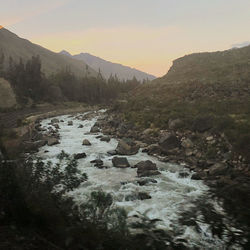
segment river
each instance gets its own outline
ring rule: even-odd
[[[95,123],[99,117],[104,115],[104,110],[97,112],[95,117],[88,119],[81,119],[87,114],[67,115],[56,117],[60,120],[59,124],[60,144],[40,148],[38,155],[46,161],[58,162],[56,156],[63,150],[67,153],[72,154],[85,152],[88,157],[78,160],[80,170],[88,175],[88,180],[80,185],[80,187],[66,194],[72,196],[75,202],[79,204],[85,201],[91,191],[102,190],[112,194],[115,204],[126,209],[129,217],[138,214],[145,214],[151,219],[162,219],[156,226],[159,228],[170,230],[181,227],[183,233],[181,237],[187,240],[190,247],[194,246],[205,249],[224,249],[223,244],[219,239],[213,238],[208,225],[199,222],[200,230],[200,234],[191,226],[184,226],[178,224],[180,213],[190,208],[199,197],[206,195],[208,188],[202,181],[190,179],[193,173],[183,167],[183,166],[162,162],[155,158],[139,151],[136,155],[126,156],[131,166],[141,161],[150,160],[156,164],[161,174],[152,178],[158,183],[149,183],[141,187],[137,182],[138,178],[135,168],[130,168],[122,169],[113,167],[112,162],[113,156],[107,155],[107,151],[115,149],[118,143],[116,139],[112,138],[110,142],[101,141],[95,137],[103,134],[101,132],[93,134],[89,133],[90,129]],[[130,200],[126,199],[140,192],[146,192],[153,198],[144,200]],[[90,161],[98,158],[102,160],[107,168],[101,169],[96,168]],[[50,126],[51,119],[46,119],[41,122],[42,127],[48,130]],[[83,139],[87,139],[91,142],[91,146],[82,146]],[[186,172],[185,178],[181,177],[179,172]],[[68,126],[68,121],[73,121],[73,126]],[[78,127],[83,124],[82,128]]]

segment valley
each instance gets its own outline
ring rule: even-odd
[[[195,249],[249,249],[250,240],[250,67],[250,46],[216,52],[196,53],[176,59],[166,75],[156,79],[151,75],[118,65],[117,75],[109,67],[111,63],[88,54],[73,56],[53,52],[20,38],[5,28],[0,28],[0,35],[0,184],[0,230],[0,249],[7,249],[143,249]],[[105,74],[96,68],[105,63]],[[89,63],[85,56],[96,63]]]

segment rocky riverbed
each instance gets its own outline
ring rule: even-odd
[[[125,208],[128,213],[130,222],[138,219],[144,214],[151,219],[161,219],[157,224],[158,228],[167,230],[173,234],[175,238],[185,240],[189,247],[223,249],[224,241],[212,234],[210,225],[200,218],[195,220],[195,225],[181,224],[182,215],[196,209],[197,201],[204,200],[204,197],[210,198],[208,193],[209,189],[201,180],[197,180],[196,173],[186,167],[183,160],[178,163],[169,163],[160,153],[153,156],[148,147],[166,147],[170,150],[183,147],[184,143],[172,135],[165,135],[165,139],[153,146],[139,140],[130,134],[137,132],[130,127],[125,139],[118,139],[121,124],[117,124],[115,120],[106,115],[103,110],[99,112],[87,112],[83,114],[61,116],[50,119],[43,120],[38,127],[47,140],[47,144],[40,148],[38,154],[46,161],[58,162],[56,157],[62,150],[72,155],[78,160],[80,170],[88,175],[89,179],[78,188],[68,194],[80,205],[92,191],[101,190],[113,194],[116,205]],[[208,203],[220,216],[227,216],[219,204],[211,199]],[[185,144],[192,144],[188,140]],[[148,135],[145,131],[142,136]],[[227,235],[223,240],[227,241]]]

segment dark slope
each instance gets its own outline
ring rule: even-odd
[[[109,78],[111,74],[113,75],[117,75],[117,77],[121,80],[129,80],[135,77],[139,80],[141,81],[146,80],[152,80],[156,78],[155,76],[146,73],[130,67],[115,63],[110,62],[98,57],[92,55],[88,53],[80,53],[80,54],[72,56],[73,57],[74,58],[85,62],[96,71],[98,72],[100,68],[100,70],[105,79]],[[67,51],[62,51],[61,54],[71,56]]]
[[[19,37],[15,34],[4,28],[0,29],[0,52],[2,51],[5,56],[5,64],[8,65],[8,59],[11,55],[14,61],[19,61],[20,58],[27,60],[34,56],[39,55],[41,59],[42,65],[42,70],[46,75],[50,75],[51,73],[55,73],[63,69],[69,69],[78,76],[82,76],[86,74],[86,64],[85,62],[74,59],[67,56],[58,54],[53,52],[38,45],[34,44],[27,40]],[[95,76],[98,74],[90,67],[88,67],[89,75]]]

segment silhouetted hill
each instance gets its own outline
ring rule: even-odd
[[[142,85],[132,92],[128,100],[127,104],[120,107],[123,111],[123,116],[127,119],[145,128],[151,127],[162,129],[168,129],[168,125],[171,120],[180,119],[184,130],[193,130],[193,125],[201,119],[205,119],[210,125],[212,133],[218,133],[226,135],[228,139],[236,151],[250,160],[250,57],[250,46],[246,47],[219,52],[207,53],[198,53],[185,56],[174,61],[172,66],[167,74],[161,78],[159,78],[150,83]]]
[[[74,58],[85,62],[96,71],[98,72],[100,68],[100,70],[104,78],[108,79],[112,73],[112,75],[117,75],[117,77],[121,80],[129,80],[135,77],[140,81],[147,80],[152,80],[156,78],[155,76],[146,73],[130,67],[115,63],[110,62],[98,57],[92,55],[88,53],[82,53],[73,56],[68,52],[64,50],[60,52],[60,53],[64,55],[70,56]]]
[[[69,69],[78,76],[86,75],[86,63],[67,56],[55,53],[47,49],[33,43],[25,39],[19,37],[15,34],[4,28],[0,29],[0,52],[2,51],[5,56],[5,65],[7,65],[9,60],[7,59],[11,56],[14,61],[19,61],[20,58],[27,60],[34,56],[39,55],[42,63],[42,70],[46,75],[50,75],[51,73],[55,73],[63,69]],[[98,74],[90,67],[88,67],[89,74],[87,74],[91,76],[95,76]]]

